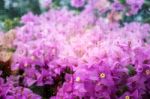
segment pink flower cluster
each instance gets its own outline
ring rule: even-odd
[[[9,77],[5,80],[1,77],[0,77],[0,98],[3,99],[41,99],[41,98],[40,96],[35,94],[29,89],[22,86],[19,86],[19,82],[18,81],[20,77],[11,76]],[[0,70],[0,76],[1,76],[1,72],[2,73]]]
[[[125,12],[128,12],[125,14],[129,15],[132,15],[137,14],[140,9],[141,9],[143,4],[144,4],[144,0],[137,0],[139,1],[135,0],[113,0],[113,2],[110,2],[110,0],[71,0],[71,4],[72,6],[77,8],[81,7],[85,7],[86,6],[91,7],[95,9],[97,9],[102,12],[104,12],[110,10]]]
[[[0,33],[0,99],[40,99],[44,98],[57,99],[149,99],[150,81],[150,48],[149,39],[150,25],[135,22],[129,23],[123,23],[122,25],[112,20],[119,20],[113,15],[119,15],[114,11],[119,11],[128,6],[130,14],[136,14],[141,7],[144,1],[142,0],[134,1],[136,0],[124,0],[127,2],[120,2],[120,0],[114,0],[114,3],[112,4],[106,0],[72,0],[71,5],[78,8],[82,7],[86,8],[80,13],[73,12],[64,8],[60,9],[52,9],[40,15],[35,15],[31,12],[21,17],[22,26],[16,28],[8,33],[4,34]],[[111,9],[112,11],[111,15],[105,18],[100,17],[96,14],[95,9],[98,9],[100,14]],[[42,87],[46,94],[42,95],[42,93],[33,90],[33,87],[38,88]],[[50,85],[52,91],[52,92],[46,91]],[[44,0],[46,1],[51,3],[51,0]],[[5,66],[11,64],[11,67]]]
[[[16,38],[14,44],[16,46],[16,50],[13,55],[12,66],[11,65],[12,70],[23,70],[23,81],[26,86],[33,86],[31,85],[43,86],[47,84],[51,85],[54,84],[54,81],[57,76],[61,76],[61,73],[65,73],[65,80],[62,85],[57,87],[57,95],[51,98],[56,99],[73,99],[77,98],[94,99],[114,99],[118,98],[123,99],[128,99],[132,98],[137,99],[143,95],[145,95],[148,90],[150,90],[150,55],[148,54],[150,51],[150,47],[148,43],[148,32],[150,32],[150,27],[148,24],[132,23],[121,26],[117,23],[107,23],[103,18],[98,18],[91,13],[87,10],[83,11],[79,15],[65,9],[60,10],[51,10],[39,16],[29,13],[22,17],[23,26],[16,29]],[[66,68],[69,68],[70,72],[65,72]]]
[[[128,13],[127,13],[128,15],[134,15],[134,14],[137,14],[140,9],[142,8],[142,5],[144,4],[144,0],[138,0],[138,1],[137,0],[125,0],[125,3],[122,4],[119,2],[119,0],[115,0],[115,2],[113,3],[113,7],[116,10],[124,11],[127,10]],[[121,1],[121,0],[120,1]]]

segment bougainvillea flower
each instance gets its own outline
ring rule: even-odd
[[[148,94],[145,92],[149,89],[150,61],[150,57],[149,53],[150,51],[148,39],[150,28],[149,24],[143,24],[136,22],[120,24],[118,22],[121,16],[121,10],[125,10],[126,4],[129,8],[128,13],[133,10],[132,7],[138,7],[132,12],[136,13],[141,8],[142,0],[137,2],[129,0],[125,2],[122,2],[115,0],[112,7],[110,2],[106,0],[70,0],[74,10],[83,9],[83,11],[79,13],[69,10],[65,8],[61,9],[52,9],[40,15],[35,15],[31,12],[21,17],[22,26],[15,28],[15,35],[6,35],[0,34],[0,61],[2,56],[6,61],[11,59],[11,70],[16,72],[8,74],[1,66],[2,72],[0,76],[0,96],[12,99],[15,98],[20,98],[24,99],[29,98],[41,99],[37,92],[32,91],[32,87],[42,87],[44,90],[53,91],[49,93],[55,96],[46,96],[46,98],[55,99],[95,99],[101,98],[102,99],[118,99],[116,98],[127,99],[140,97],[144,94]],[[8,47],[14,47],[16,50],[9,55],[6,54],[7,50],[3,50],[5,42],[8,43]],[[100,17],[103,12],[108,12],[109,13],[107,18]],[[45,95],[39,94],[45,98]],[[51,86],[49,90],[47,86]]]
[[[71,0],[71,5],[78,8],[78,7],[82,7],[85,3],[85,0]]]

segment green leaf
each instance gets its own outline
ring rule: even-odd
[[[17,50],[14,48],[8,48],[7,51],[10,52],[15,52]]]
[[[150,23],[150,18],[147,18],[143,20],[145,21],[143,22]]]
[[[128,70],[128,74],[131,76],[134,76],[136,73],[136,71],[134,67],[132,66],[134,65],[129,65],[127,66]]]
[[[1,64],[0,62],[0,67],[3,67],[4,65],[5,64]]]
[[[125,4],[126,2],[126,0],[120,0],[118,1],[122,4]]]
[[[56,86],[47,85],[41,86],[36,86],[34,85],[29,88],[35,93],[43,97],[41,98],[44,99],[50,99],[48,98],[55,95],[53,94],[56,90]]]
[[[9,30],[14,28],[15,27],[20,25],[19,18],[15,18],[13,19],[5,19],[3,23],[4,23],[4,27],[3,27],[5,31],[9,31]]]

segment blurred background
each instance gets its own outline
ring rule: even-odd
[[[47,3],[46,0],[0,0],[0,30],[3,31],[7,31],[17,26],[21,25],[19,21],[21,16],[28,12],[32,12],[36,14],[38,14],[42,13],[50,8],[60,8],[65,6],[66,7],[70,10],[74,10],[79,11],[83,9],[81,8],[73,8],[70,4],[70,0],[48,0],[52,2]],[[145,0],[145,2],[142,8],[139,12],[138,14],[130,16],[124,16],[122,20],[122,22],[127,22],[136,21],[150,23],[150,0]],[[119,0],[122,2],[125,0]],[[44,4],[46,1],[46,5],[44,5]]]

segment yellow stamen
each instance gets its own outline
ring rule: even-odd
[[[150,70],[147,70],[145,71],[146,75],[150,75]]]
[[[106,77],[105,73],[101,73],[100,76],[100,78],[105,78]]]
[[[130,96],[125,96],[125,99],[130,99]]]
[[[80,77],[77,77],[76,80],[78,83],[80,81]]]
[[[23,76],[26,76],[25,72],[24,74],[23,72]]]
[[[29,65],[26,63],[25,62],[24,67],[27,67]]]
[[[32,58],[30,59],[35,60],[35,57],[33,56],[30,57]]]

